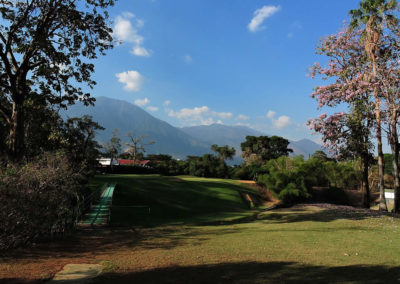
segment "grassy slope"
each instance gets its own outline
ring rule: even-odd
[[[185,223],[212,222],[223,220],[231,220],[253,215],[255,213],[248,210],[248,206],[240,197],[239,192],[254,191],[237,182],[231,180],[211,179],[206,179],[190,177],[164,177],[156,175],[111,175],[107,176],[99,176],[92,182],[97,185],[106,182],[117,183],[117,189],[114,196],[111,218],[112,225],[153,225]],[[146,206],[144,207],[128,207],[130,206]],[[150,207],[150,215],[148,212]]]
[[[137,229],[112,227],[104,230],[85,231],[62,241],[41,244],[31,249],[22,249],[11,252],[0,258],[0,282],[23,278],[34,279],[49,277],[67,263],[101,263],[105,265],[105,273],[92,283],[310,283],[388,283],[397,282],[400,277],[400,219],[376,214],[361,210],[349,210],[345,208],[324,208],[300,205],[295,207],[264,212],[258,215],[258,220],[226,224],[202,225],[168,225]],[[179,220],[186,211],[186,220],[196,220],[198,215],[203,213],[202,207],[210,203],[209,213],[213,211],[217,215],[224,212],[241,213],[241,201],[235,198],[226,181],[184,178],[182,182],[173,179],[157,177],[116,177],[121,182],[139,187],[140,182],[153,183],[149,190],[148,197],[143,190],[141,202],[154,200],[154,204],[164,204],[165,212],[170,212],[162,220]],[[195,198],[186,197],[179,201],[171,200],[160,202],[164,190],[170,191],[187,189],[190,184]],[[177,206],[184,201],[193,201],[190,212]],[[202,201],[200,192],[211,187],[212,194]],[[224,210],[219,209],[217,200],[222,196],[226,201]],[[165,183],[166,190],[161,187],[159,183]],[[119,202],[127,201],[121,195]],[[109,177],[101,177],[99,183]],[[233,188],[239,189],[234,182]],[[182,187],[176,183],[183,183]]]

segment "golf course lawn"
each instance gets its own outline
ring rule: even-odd
[[[238,192],[255,191],[235,181],[184,177],[138,176],[131,175],[119,176],[99,176],[93,181],[92,186],[100,185],[105,182],[116,182],[118,189],[115,194],[113,205],[120,206],[146,205],[152,209],[150,214],[143,213],[143,218],[125,218],[122,213],[129,207],[120,207],[118,212],[113,209],[110,226],[106,228],[82,229],[69,238],[40,243],[32,248],[18,249],[7,252],[0,257],[0,281],[31,283],[50,278],[67,263],[99,263],[104,265],[103,273],[90,283],[311,283],[343,282],[348,283],[388,283],[400,281],[400,219],[370,211],[341,206],[317,205],[298,205],[288,208],[263,211],[259,208],[250,209]]]

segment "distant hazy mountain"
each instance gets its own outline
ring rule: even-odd
[[[305,159],[307,159],[318,150],[322,150],[322,151],[326,152],[326,149],[325,149],[320,145],[308,139],[301,139],[303,140],[295,141],[291,141],[289,147],[293,150],[295,155],[303,155]]]
[[[240,151],[240,144],[245,141],[245,137],[249,135],[254,136],[260,136],[265,134],[245,126],[232,126],[217,124],[179,128],[172,126],[166,122],[154,117],[139,107],[135,105],[125,101],[103,97],[98,97],[94,107],[88,107],[78,104],[71,106],[61,115],[71,117],[80,117],[86,114],[90,116],[106,129],[97,134],[96,139],[101,143],[109,140],[112,136],[112,132],[115,128],[119,129],[121,140],[127,141],[126,133],[133,131],[138,135],[147,134],[151,140],[155,140],[155,144],[146,147],[147,153],[156,153],[169,154],[177,158],[185,159],[187,155],[202,155],[206,153],[210,153],[211,144],[228,145],[235,148],[237,152],[237,156],[232,163],[241,164]],[[294,150],[294,155],[304,155],[306,159],[317,150],[321,150],[321,146],[308,139],[304,139],[299,141],[291,141],[290,147]]]
[[[240,150],[240,144],[245,141],[245,136],[257,136],[266,135],[258,131],[245,126],[232,126],[220,124],[213,124],[211,125],[205,125],[189,127],[183,127],[182,130],[186,133],[195,138],[201,141],[205,142],[209,144],[229,145],[238,149],[235,150]]]
[[[98,97],[94,107],[88,107],[78,104],[72,106],[62,115],[70,117],[80,117],[86,114],[92,116],[94,121],[96,121],[106,129],[98,133],[96,137],[99,142],[104,142],[110,139],[115,128],[119,129],[121,140],[127,141],[126,135],[129,131],[133,131],[138,135],[144,134],[148,135],[150,139],[155,141],[155,144],[146,147],[147,153],[158,153],[169,154],[177,158],[184,158],[188,155],[201,155],[210,152],[209,145],[190,136],[178,128],[172,126],[166,122],[154,117],[139,107],[126,101],[118,100],[105,97]]]

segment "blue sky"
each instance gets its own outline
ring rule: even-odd
[[[156,117],[178,127],[214,123],[222,123],[230,125],[243,124],[269,134],[279,135],[296,140],[304,138],[319,140],[305,125],[307,120],[320,114],[316,102],[309,97],[314,87],[323,82],[307,77],[308,69],[315,61],[323,62],[327,60],[315,54],[315,48],[322,37],[339,31],[348,17],[348,11],[358,7],[359,0],[342,0],[332,1],[310,0],[301,1],[289,0],[274,1],[252,0],[121,0],[109,11],[114,31],[114,38],[120,42],[114,49],[96,61],[96,72],[94,77],[98,84],[92,92],[94,96],[105,96],[125,100],[140,106]]]

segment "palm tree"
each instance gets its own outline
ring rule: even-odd
[[[362,0],[359,9],[351,10],[350,13],[352,19],[350,24],[351,28],[362,28],[363,32],[361,38],[367,56],[372,66],[372,76],[369,76],[374,83],[377,79],[376,56],[380,46],[384,28],[386,27],[391,28],[397,27],[397,18],[392,13],[397,6],[397,0]],[[379,187],[380,191],[380,200],[379,209],[383,211],[387,211],[384,184],[384,165],[382,144],[381,111],[381,99],[376,88],[375,88],[374,93],[375,105],[376,127],[378,158]]]

